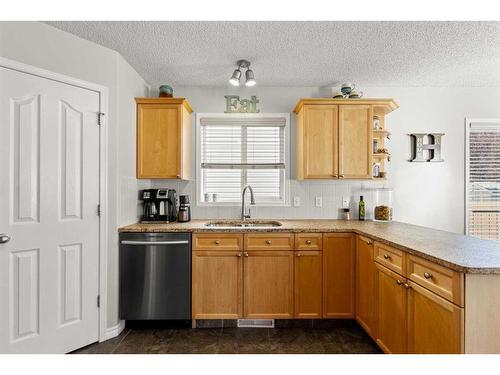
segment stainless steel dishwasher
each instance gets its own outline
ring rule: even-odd
[[[190,233],[120,233],[119,272],[119,315],[121,319],[130,320],[186,320],[191,319],[191,237]]]

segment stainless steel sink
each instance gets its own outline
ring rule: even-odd
[[[279,221],[264,221],[246,220],[244,221],[212,221],[205,224],[206,227],[221,228],[261,228],[278,227],[282,225]]]

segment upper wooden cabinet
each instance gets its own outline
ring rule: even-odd
[[[338,178],[351,179],[371,179],[373,174],[373,141],[375,136],[373,132],[373,119],[374,115],[378,116],[384,125],[384,115],[399,107],[392,99],[358,99],[354,100],[334,99],[301,99],[293,111],[297,114],[296,129],[296,173],[297,179],[334,179]],[[379,147],[383,148],[383,142],[379,140]]]
[[[182,98],[136,98],[137,108],[137,179],[189,179],[189,159],[190,115],[192,108],[186,99]]]
[[[373,107],[370,105],[339,105],[338,135],[339,145],[338,149],[339,151],[338,161],[339,167],[339,178],[366,179],[372,178],[372,158],[373,152],[372,139]]]

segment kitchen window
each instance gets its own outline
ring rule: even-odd
[[[485,120],[486,119],[466,121],[466,179],[465,183],[466,197],[466,234],[485,239],[500,241],[500,119]]]
[[[287,142],[289,131],[289,114],[197,114],[197,177],[198,202],[203,205],[238,205],[241,201],[241,193],[244,185],[251,185],[254,191],[257,205],[287,205],[286,187],[288,178],[288,151]]]

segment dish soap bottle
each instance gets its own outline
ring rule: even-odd
[[[360,199],[358,207],[359,208],[358,213],[359,211],[359,219],[360,221],[364,221],[365,219],[365,203],[363,199],[363,196],[360,196]]]

